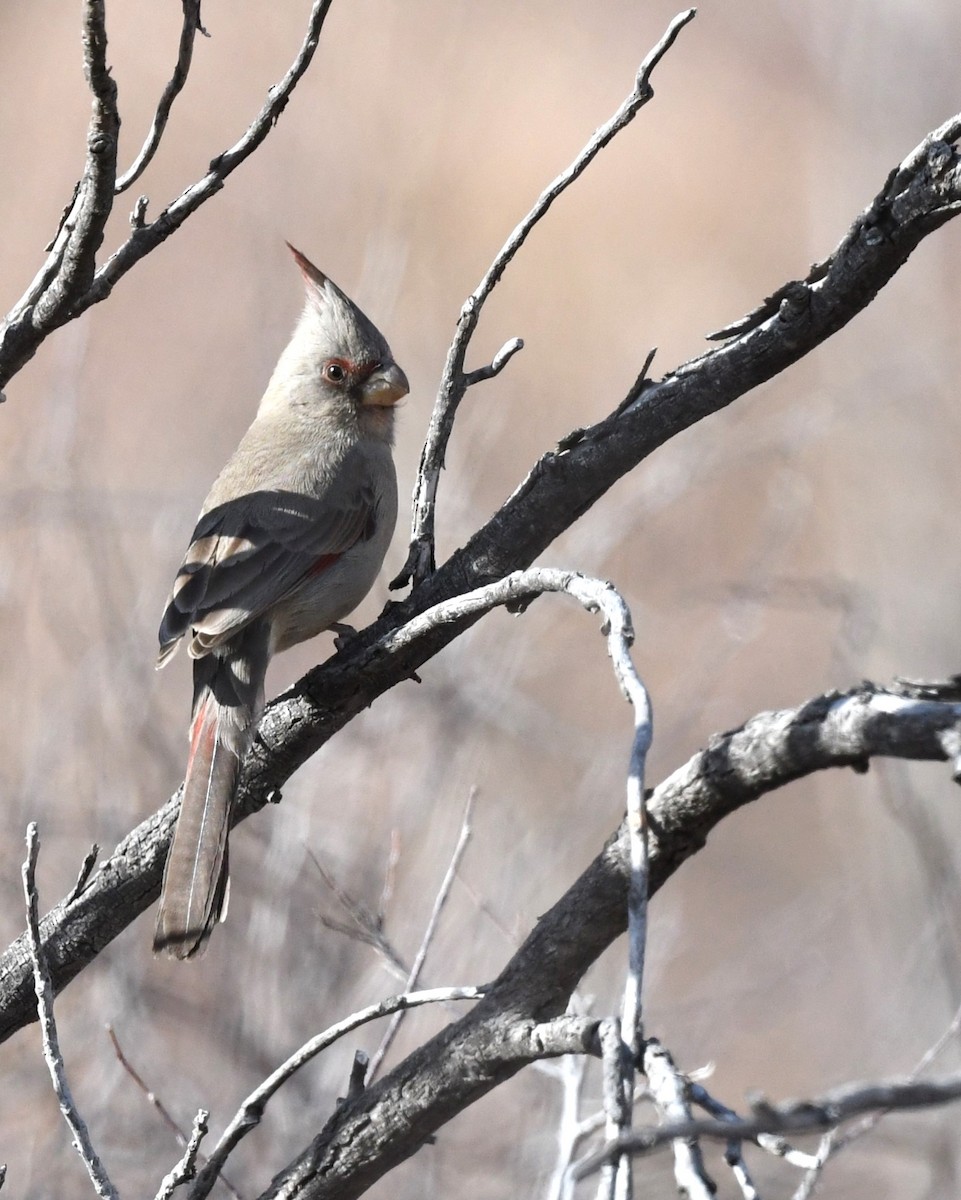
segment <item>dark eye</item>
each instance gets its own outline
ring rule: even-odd
[[[327,380],[336,384],[342,383],[346,378],[346,369],[340,362],[333,361],[328,363],[324,369],[324,375]]]

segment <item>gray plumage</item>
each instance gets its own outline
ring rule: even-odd
[[[191,746],[178,821],[165,872],[153,948],[183,959],[200,953],[221,911],[226,893],[228,833],[238,775],[263,706],[264,675],[272,655],[341,622],[365,597],[380,570],[397,518],[397,486],[391,451],[395,403],[408,391],[407,380],[375,326],[338,288],[291,247],[306,282],[307,305],[269,382],[254,421],[208,494],[162,617],[158,666],[167,662],[183,638],[195,663]]]

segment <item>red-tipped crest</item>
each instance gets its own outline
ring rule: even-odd
[[[317,288],[322,288],[327,281],[327,277],[317,268],[294,246],[289,242],[285,242],[291,252],[307,284]]]

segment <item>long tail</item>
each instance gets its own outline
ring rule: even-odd
[[[213,929],[224,912],[228,878],[228,837],[238,776],[262,703],[266,656],[255,652],[262,647],[246,645],[194,660],[195,697],[190,737],[190,752],[177,824],[166,864],[153,945],[154,950],[183,960],[201,953]]]

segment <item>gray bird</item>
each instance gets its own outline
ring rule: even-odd
[[[397,486],[392,454],[394,407],[408,391],[408,382],[380,331],[338,287],[291,246],[306,286],[305,308],[270,380],[254,420],[207,496],[161,620],[158,668],[168,662],[183,637],[194,664],[194,692],[189,755],[179,817],[165,868],[153,948],[184,960],[201,952],[223,909],[227,883],[227,843],[238,773],[263,707],[265,673],[272,655],[337,625],[365,598],[380,569],[397,520]]]

